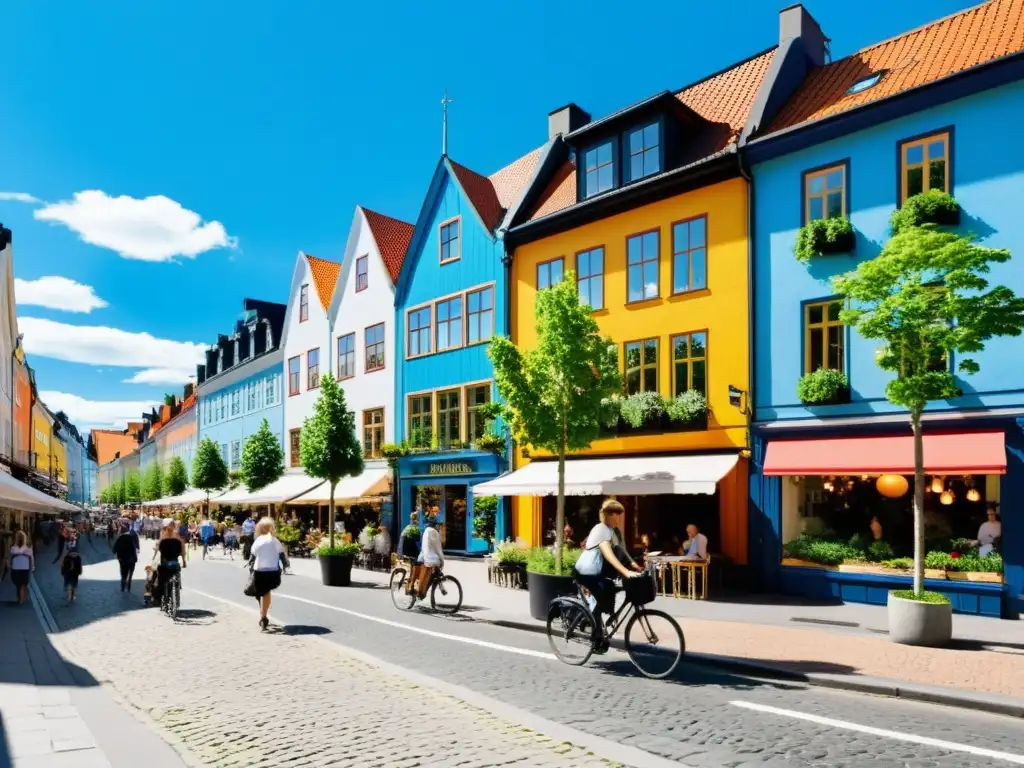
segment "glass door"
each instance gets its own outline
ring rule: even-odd
[[[467,519],[468,515],[467,500],[468,485],[446,485],[444,489],[444,523],[442,531],[443,548],[460,551],[464,551],[468,548],[467,539]]]

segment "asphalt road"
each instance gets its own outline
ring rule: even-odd
[[[393,607],[387,589],[364,584],[338,590],[301,576],[287,576],[275,595],[271,615],[275,623],[321,630],[324,638],[380,659],[486,695],[562,724],[692,766],[880,766],[947,767],[1024,765],[1024,722],[1006,717],[752,678],[700,665],[683,664],[671,680],[653,681],[639,676],[625,656],[614,651],[582,668],[566,666],[552,657],[545,636],[474,621],[471,605],[462,617],[445,618],[425,612],[399,612]],[[252,610],[256,602],[242,594],[247,572],[238,563],[192,560],[184,578],[183,606],[188,606],[190,594]]]

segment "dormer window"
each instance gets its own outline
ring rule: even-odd
[[[309,314],[309,304],[308,283],[301,286],[300,291],[299,322],[304,322],[308,320]]]
[[[634,181],[661,171],[659,124],[655,122],[628,132],[628,144],[630,180]]]
[[[585,197],[590,197],[609,190],[615,186],[614,177],[614,156],[613,141],[609,140],[587,150],[584,154],[585,182]]]

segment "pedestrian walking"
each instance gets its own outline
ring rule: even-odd
[[[224,535],[224,550],[232,561],[234,560],[234,554],[239,546],[239,532],[236,527],[226,528]]]
[[[120,566],[121,592],[131,592],[133,574],[137,563],[140,546],[140,540],[130,524],[126,521],[122,526],[120,534],[113,544],[113,550]]]
[[[199,527],[199,535],[202,545],[202,559],[206,559],[209,547],[212,542],[216,532],[216,528],[208,518],[204,518]]]
[[[251,549],[254,541],[256,525],[251,515],[243,521],[241,528],[242,532],[243,556],[245,563],[249,562],[251,555]]]
[[[72,535],[68,540],[67,549],[61,567],[61,571],[64,581],[64,586],[68,593],[68,602],[75,602],[80,575],[84,569],[78,548],[78,539]]]
[[[10,550],[9,566],[12,582],[16,588],[19,605],[24,604],[27,598],[28,585],[31,573],[35,570],[35,559],[32,547],[28,546],[27,536],[23,530],[15,533],[14,543]]]
[[[260,608],[260,628],[265,631],[269,625],[268,615],[271,605],[271,592],[281,584],[281,563],[283,548],[275,535],[275,524],[272,518],[266,516],[256,524],[255,531],[256,537],[252,547],[251,558],[252,577],[251,588],[252,595],[258,600]]]

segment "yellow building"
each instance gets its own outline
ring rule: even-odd
[[[576,542],[586,537],[603,496],[616,496],[627,508],[624,536],[630,550],[677,550],[692,522],[708,537],[708,551],[744,565],[747,560],[748,402],[750,370],[749,311],[748,187],[734,145],[771,58],[771,51],[677,93],[664,93],[597,121],[572,104],[549,116],[551,138],[543,164],[551,170],[546,188],[509,229],[505,239],[511,256],[511,336],[520,349],[536,346],[535,307],[537,293],[573,271],[582,300],[592,306],[599,329],[617,345],[626,396],[654,391],[667,400],[693,389],[706,397],[707,416],[687,425],[656,417],[637,429],[621,422],[567,464],[567,519]],[[550,464],[530,469],[532,496],[515,496],[512,507],[514,535],[532,544],[546,543],[554,527],[555,499],[544,485],[555,472]],[[550,456],[516,454],[514,470],[549,460]]]
[[[49,477],[52,464],[54,438],[53,431],[53,419],[43,403],[37,400],[32,405],[32,467],[38,474]]]

